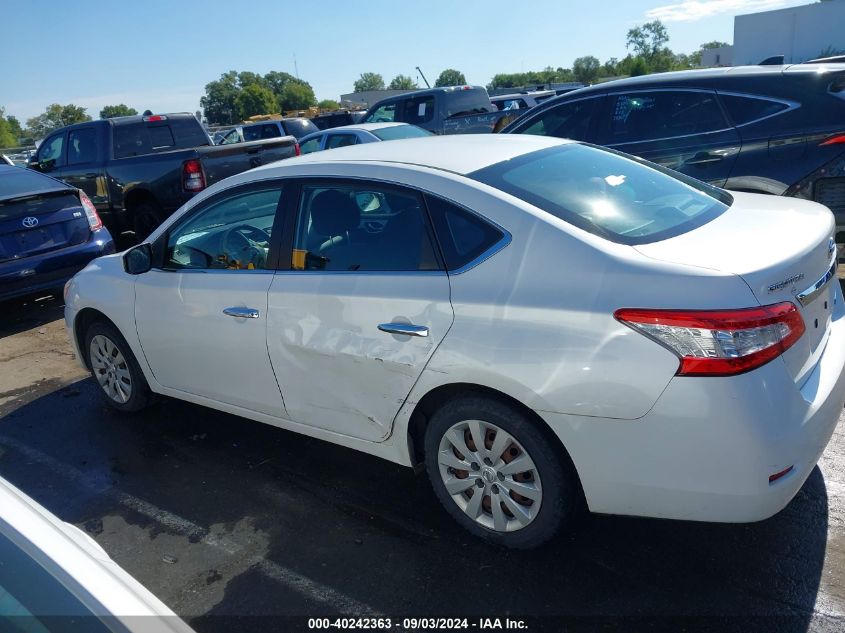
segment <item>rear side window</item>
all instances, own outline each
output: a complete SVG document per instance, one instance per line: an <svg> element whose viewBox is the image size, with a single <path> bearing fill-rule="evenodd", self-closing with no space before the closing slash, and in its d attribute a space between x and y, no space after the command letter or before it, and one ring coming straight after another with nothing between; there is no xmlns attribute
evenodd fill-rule
<svg viewBox="0 0 845 633"><path fill-rule="evenodd" d="M282 135L277 124L266 124L264 125L256 125L244 127L243 132L244 141L247 142L271 138L276 138Z"/></svg>
<svg viewBox="0 0 845 633"><path fill-rule="evenodd" d="M474 88L451 91L444 93L445 105L445 114L446 118L484 113L496 111L496 108L490 102L488 94L484 88Z"/></svg>
<svg viewBox="0 0 845 633"><path fill-rule="evenodd" d="M180 119L166 119L161 121L147 122L141 121L114 126L114 158L122 158L177 149L186 149L209 144L209 140L198 121L193 117L187 117Z"/></svg>
<svg viewBox="0 0 845 633"><path fill-rule="evenodd" d="M428 122L432 120L434 115L434 97L430 95L425 97L405 100L402 104L402 121L411 124L419 124Z"/></svg>
<svg viewBox="0 0 845 633"><path fill-rule="evenodd" d="M735 125L741 125L771 116L788 109L788 104L778 101L774 101L769 99L735 95L723 94L719 94L720 98L731 119Z"/></svg>
<svg viewBox="0 0 845 633"><path fill-rule="evenodd" d="M716 100L715 94L711 92L665 90L659 91L613 95L610 110L611 117L609 135L605 144L614 144L676 137L698 134L725 129L729 127Z"/></svg>
<svg viewBox="0 0 845 633"><path fill-rule="evenodd" d="M589 140L592 118L599 99L592 98L563 103L555 107L551 107L528 121L522 126L517 127L514 132L518 133L571 139L576 140Z"/></svg>
<svg viewBox="0 0 845 633"><path fill-rule="evenodd" d="M328 136L326 144L326 149L330 149L335 148L353 145L357 143L358 139L356 135L352 134L332 134Z"/></svg>
<svg viewBox="0 0 845 633"><path fill-rule="evenodd" d="M727 209L733 199L726 192L696 180L611 150L571 143L533 152L484 168L468 176L517 197L577 227L617 243L634 244L654 242L685 233L715 218Z"/></svg>
<svg viewBox="0 0 845 633"><path fill-rule="evenodd" d="M501 230L474 214L442 199L432 196L427 196L426 201L445 262L448 271L454 271L460 269L479 257L499 242L504 236Z"/></svg>

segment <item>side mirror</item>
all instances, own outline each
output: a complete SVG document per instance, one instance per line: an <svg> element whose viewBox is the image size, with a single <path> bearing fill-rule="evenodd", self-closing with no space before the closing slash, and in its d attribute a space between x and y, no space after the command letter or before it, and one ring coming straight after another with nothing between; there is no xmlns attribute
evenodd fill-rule
<svg viewBox="0 0 845 633"><path fill-rule="evenodd" d="M37 162L37 169L42 172L47 172L52 171L55 167L56 163L56 159L49 159L43 161Z"/></svg>
<svg viewBox="0 0 845 633"><path fill-rule="evenodd" d="M123 257L124 270L129 274L134 275L142 274L149 271L152 267L152 250L150 244L146 243L142 243L126 252Z"/></svg>

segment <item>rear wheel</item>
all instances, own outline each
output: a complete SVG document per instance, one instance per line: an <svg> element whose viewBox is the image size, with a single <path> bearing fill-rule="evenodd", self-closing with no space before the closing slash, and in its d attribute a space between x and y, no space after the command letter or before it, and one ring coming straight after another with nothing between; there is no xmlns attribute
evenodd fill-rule
<svg viewBox="0 0 845 633"><path fill-rule="evenodd" d="M115 409L124 412L137 412L148 405L150 397L149 387L137 362L128 344L116 328L106 322L96 322L87 329L84 348L87 352L89 366L107 403Z"/></svg>
<svg viewBox="0 0 845 633"><path fill-rule="evenodd" d="M507 403L489 397L470 395L449 401L434 414L426 430L425 444L426 468L435 492L445 509L468 531L494 544L520 549L537 547L554 537L573 514L578 492L577 482L555 449L529 416Z"/></svg>
<svg viewBox="0 0 845 633"><path fill-rule="evenodd" d="M136 239L140 242L150 235L164 220L164 215L156 205L150 202L142 202L134 206L132 215L133 217L133 227Z"/></svg>

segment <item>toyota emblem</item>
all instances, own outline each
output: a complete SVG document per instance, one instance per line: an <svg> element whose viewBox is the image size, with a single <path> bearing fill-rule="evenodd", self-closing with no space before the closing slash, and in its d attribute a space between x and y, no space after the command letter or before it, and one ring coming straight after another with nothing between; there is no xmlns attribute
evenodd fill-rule
<svg viewBox="0 0 845 633"><path fill-rule="evenodd" d="M38 218L31 216L27 216L22 221L22 225L27 228L31 228L35 227L38 223Z"/></svg>

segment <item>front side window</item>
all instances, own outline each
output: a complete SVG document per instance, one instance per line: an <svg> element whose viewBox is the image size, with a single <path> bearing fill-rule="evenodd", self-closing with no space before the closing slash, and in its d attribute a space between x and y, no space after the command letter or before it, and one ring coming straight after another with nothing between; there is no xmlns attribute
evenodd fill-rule
<svg viewBox="0 0 845 633"><path fill-rule="evenodd" d="M261 270L267 268L272 233L282 190L276 185L265 189L233 194L212 203L187 219L169 234L165 267L179 269Z"/></svg>
<svg viewBox="0 0 845 633"><path fill-rule="evenodd" d="M610 122L608 138L604 144L612 145L616 144L678 137L723 130L729 127L713 92L701 91L659 91L612 95L610 107Z"/></svg>
<svg viewBox="0 0 845 633"><path fill-rule="evenodd" d="M617 243L634 244L653 242L685 233L713 219L725 211L732 202L731 196L724 191L678 173L655 166L611 150L571 143L531 152L510 160L492 165L468 175L473 178L517 197L577 227Z"/></svg>
<svg viewBox="0 0 845 633"><path fill-rule="evenodd" d="M292 258L292 269L299 270L348 272L437 270L440 268L427 224L420 196L413 192L378 186L321 184L303 186Z"/></svg>
<svg viewBox="0 0 845 633"><path fill-rule="evenodd" d="M353 145L357 143L358 139L356 135L352 134L332 134L328 136L326 144L326 149L330 149Z"/></svg>
<svg viewBox="0 0 845 633"><path fill-rule="evenodd" d="M370 115L366 117L365 122L371 123L384 122L393 122L396 118L396 110L397 102L390 102L392 103L385 104L377 108Z"/></svg>
<svg viewBox="0 0 845 633"><path fill-rule="evenodd" d="M89 127L71 131L68 135L68 150L67 161L68 165L91 163L96 161L98 153L98 138L97 129Z"/></svg>
<svg viewBox="0 0 845 633"><path fill-rule="evenodd" d="M53 168L64 165L63 150L64 144L64 134L59 134L46 140L39 149L38 158L39 163L44 163L51 162L50 167Z"/></svg>
<svg viewBox="0 0 845 633"><path fill-rule="evenodd" d="M589 140L592 117L599 99L582 99L575 101L563 103L555 107L550 107L514 130L515 133L528 134L578 140Z"/></svg>

